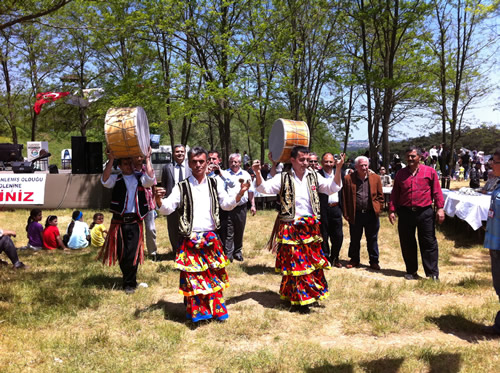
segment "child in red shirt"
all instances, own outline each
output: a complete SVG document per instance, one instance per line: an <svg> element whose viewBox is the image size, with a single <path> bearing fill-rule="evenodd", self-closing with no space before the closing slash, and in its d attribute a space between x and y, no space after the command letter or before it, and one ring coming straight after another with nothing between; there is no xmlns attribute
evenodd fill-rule
<svg viewBox="0 0 500 373"><path fill-rule="evenodd" d="M59 228L58 230L57 225L58 223L57 216L53 215L49 215L46 220L45 227L43 234L43 244L45 249L50 250L54 250L58 248L63 250L67 249L66 248L60 236Z"/></svg>

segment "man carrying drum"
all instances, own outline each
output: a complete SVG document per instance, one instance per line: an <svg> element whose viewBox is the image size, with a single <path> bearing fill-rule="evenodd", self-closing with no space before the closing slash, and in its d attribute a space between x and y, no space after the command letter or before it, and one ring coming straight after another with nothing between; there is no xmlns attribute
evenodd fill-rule
<svg viewBox="0 0 500 373"><path fill-rule="evenodd" d="M282 273L282 280L280 290L281 298L290 301L293 308L301 312L309 312L308 304L324 299L329 295L327 282L322 269L330 269L328 261L323 252L321 246L322 241L319 224L320 212L320 204L318 192L329 194L340 191L342 184L340 172L336 172L334 178L326 179L309 168L309 148L302 146L296 146L292 148L290 161L293 169L277 175L266 181L262 181L260 161L254 160L253 169L256 175L256 190L261 193L274 194L279 193L280 207L277 223L270 242L274 239L276 243L271 243L272 249L277 251L276 270ZM344 161L344 154L336 162L337 171L341 169Z"/></svg>
<svg viewBox="0 0 500 373"><path fill-rule="evenodd" d="M118 261L123 275L123 290L128 294L134 293L137 286L136 277L139 263L143 263L144 259L143 238L143 226L142 221L149 211L145 189L153 186L155 181L153 168L150 160L151 148L149 148L146 158L146 173L135 173L132 158L118 158L118 164L121 170L120 174L111 174L114 160L113 152L107 150L108 161L102 175L101 181L104 187L113 189L110 205L110 211L114 213L104 245L98 256L104 264L113 265Z"/></svg>

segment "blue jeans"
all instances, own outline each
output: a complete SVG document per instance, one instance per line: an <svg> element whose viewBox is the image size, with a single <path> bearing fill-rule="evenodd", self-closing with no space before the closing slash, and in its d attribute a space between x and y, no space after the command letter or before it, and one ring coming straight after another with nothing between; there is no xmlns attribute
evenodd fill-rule
<svg viewBox="0 0 500 373"><path fill-rule="evenodd" d="M500 301L500 250L490 250L491 266L493 285L497 295L498 295ZM500 310L496 316L495 320L494 327L500 333Z"/></svg>
<svg viewBox="0 0 500 373"><path fill-rule="evenodd" d="M380 226L379 218L373 210L363 213L356 210L354 224L349 224L350 233L351 239L348 254L352 262L360 262L360 243L364 229L367 242L367 248L369 256L369 260L370 264L379 262L378 233Z"/></svg>

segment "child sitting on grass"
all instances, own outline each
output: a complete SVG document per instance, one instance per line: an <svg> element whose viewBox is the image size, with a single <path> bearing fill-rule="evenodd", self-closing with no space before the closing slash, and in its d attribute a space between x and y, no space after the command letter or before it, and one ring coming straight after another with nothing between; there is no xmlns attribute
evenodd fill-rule
<svg viewBox="0 0 500 373"><path fill-rule="evenodd" d="M42 219L42 211L36 208L31 210L29 218L28 218L26 227L28 242L27 246L23 249L32 249L35 251L40 251L43 247L43 231L44 229L40 222Z"/></svg>
<svg viewBox="0 0 500 373"><path fill-rule="evenodd" d="M81 211L74 211L72 215L72 221L69 225L67 229L68 241L67 246L71 249L82 249L87 247L89 243L90 239L90 233L88 225L83 220L83 215Z"/></svg>
<svg viewBox="0 0 500 373"><path fill-rule="evenodd" d="M103 223L104 219L104 215L101 213L96 213L93 217L93 221L90 226L91 244L94 247L98 248L102 248L104 244L105 240L105 235L107 235L107 231Z"/></svg>
<svg viewBox="0 0 500 373"><path fill-rule="evenodd" d="M45 227L43 234L43 245L45 249L50 250L60 249L64 250L67 249L62 240L60 236L60 233L57 226L58 223L57 216L53 215L49 215L46 220Z"/></svg>

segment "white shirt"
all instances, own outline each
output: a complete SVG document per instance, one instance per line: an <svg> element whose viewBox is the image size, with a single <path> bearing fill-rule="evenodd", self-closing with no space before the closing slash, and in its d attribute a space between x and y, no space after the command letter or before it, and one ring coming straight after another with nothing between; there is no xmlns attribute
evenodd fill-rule
<svg viewBox="0 0 500 373"><path fill-rule="evenodd" d="M308 215L314 215L311 206L307 184L307 175L312 171L306 170L301 181L297 176L292 168L295 191L295 218ZM276 194L281 190L281 174L277 174L272 179L262 182L256 189L259 193ZM331 194L337 192L341 189L342 185L338 186L335 182L333 177L329 179L325 179L322 175L318 174L318 178L319 192L330 195Z"/></svg>
<svg viewBox="0 0 500 373"><path fill-rule="evenodd" d="M339 202L339 198L338 193L340 192L334 192L328 196L328 203L337 203ZM334 173L333 169L331 174L328 174L325 170L325 179L335 178L334 177L335 173ZM319 175L321 176L320 173Z"/></svg>
<svg viewBox="0 0 500 373"><path fill-rule="evenodd" d="M433 148L432 147L429 151L429 154L432 158L433 156L437 157L438 156L438 152L437 149Z"/></svg>
<svg viewBox="0 0 500 373"><path fill-rule="evenodd" d="M237 172L234 172L230 169L226 170L224 175L227 179L231 180L231 183L227 183L226 188L228 193L232 193L236 194L240 189L241 182L238 180L243 179L245 183L248 181L252 184L249 190L245 192L238 205L239 206L245 205L248 201L249 197L248 196L248 192L254 192L253 186L252 179L248 172L240 168Z"/></svg>
<svg viewBox="0 0 500 373"><path fill-rule="evenodd" d="M193 222L192 230L196 232L215 231L215 223L212 218L211 204L210 200L209 187L206 176L200 184L195 177L191 176L188 179L190 184L193 201ZM177 209L180 203L181 197L180 189L177 185L173 189L171 194L166 198L162 199L162 204L158 211L160 214L169 215ZM236 200L236 195L228 194L224 189L223 183L217 179L217 191L220 207L224 210L231 210L237 205Z"/></svg>
<svg viewBox="0 0 500 373"><path fill-rule="evenodd" d="M124 213L136 213L135 195L138 184L135 174L129 175L123 175L127 190L127 200L125 205L125 209ZM152 187L155 183L155 178L149 177L146 173L142 173L140 179L143 187L146 188ZM111 174L106 182L104 182L101 175L101 182L103 186L110 189L115 186L118 174Z"/></svg>

